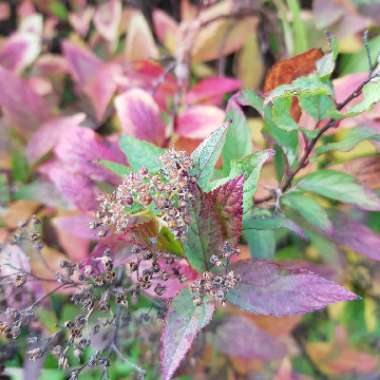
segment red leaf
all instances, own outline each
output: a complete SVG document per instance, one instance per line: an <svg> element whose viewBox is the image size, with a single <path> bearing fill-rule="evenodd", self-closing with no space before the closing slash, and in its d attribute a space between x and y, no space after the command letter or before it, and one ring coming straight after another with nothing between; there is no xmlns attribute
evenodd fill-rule
<svg viewBox="0 0 380 380"><path fill-rule="evenodd" d="M342 301L355 300L357 296L334 282L327 280L300 266L296 266L292 263L280 262L282 263L276 263L268 261L243 261L236 264L235 271L241 274L241 282L227 294L227 299L233 304L244 310L265 315L284 316L288 315L305 313L321 309L330 304Z"/></svg>
<svg viewBox="0 0 380 380"><path fill-rule="evenodd" d="M195 306L192 301L191 292L187 289L183 289L174 299L171 305L166 318L166 322L161 339L161 358L162 380L170 380L186 354L189 350L194 340L200 331L210 322L215 308L212 303L205 303L200 306Z"/></svg>
<svg viewBox="0 0 380 380"><path fill-rule="evenodd" d="M230 180L230 181L214 190L211 194L214 206L218 215L220 224L221 224L223 236L225 240L230 240L235 244L236 244L241 234L242 227L243 207L243 195L244 177L243 175Z"/></svg>
<svg viewBox="0 0 380 380"><path fill-rule="evenodd" d="M150 93L154 93L154 98L160 107L161 110L167 110L168 105L171 98L175 93L177 89L177 84L176 80L172 74L165 74L164 68L156 62L147 60L142 60L140 61L132 62L126 70L127 79L126 83L125 90L137 87L144 89ZM163 77L165 81L161 81Z"/></svg>
<svg viewBox="0 0 380 380"><path fill-rule="evenodd" d="M216 107L210 106L204 106L200 105L189 108L179 114L177 121L177 126L176 130L177 134L183 137L197 139L204 139L217 129L223 123L225 116L225 112Z"/></svg>
<svg viewBox="0 0 380 380"><path fill-rule="evenodd" d="M280 342L264 331L260 329L251 321L244 317L236 316L232 316L225 321L217 330L215 343L217 348L222 352L231 356L236 356L244 358L255 358L268 361L268 360L277 359L283 357L285 353L284 347Z"/></svg>
<svg viewBox="0 0 380 380"><path fill-rule="evenodd" d="M118 96L115 100L115 107L122 126L123 131L129 135L148 141L160 146L164 142L165 136L165 126L161 118L158 105L149 93L141 89L131 89Z"/></svg>
<svg viewBox="0 0 380 380"><path fill-rule="evenodd" d="M222 103L224 95L227 93L235 91L239 89L241 85L240 81L232 78L224 77L210 77L200 81L192 87L190 91L187 93L186 98L187 103L191 104L198 103L202 103L214 105L219 105Z"/></svg>

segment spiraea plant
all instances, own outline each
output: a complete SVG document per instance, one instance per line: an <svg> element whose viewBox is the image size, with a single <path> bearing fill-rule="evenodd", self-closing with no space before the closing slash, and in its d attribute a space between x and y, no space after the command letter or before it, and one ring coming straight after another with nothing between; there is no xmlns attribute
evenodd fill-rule
<svg viewBox="0 0 380 380"><path fill-rule="evenodd" d="M337 202L352 204L365 210L380 210L380 199L344 172L323 168L317 156L379 135L367 131L351 133L345 142L318 145L326 132L338 127L341 120L369 111L380 98L380 81L375 67L353 93L340 103L336 101L330 79L336 56L334 49L319 60L315 72L261 95L246 91L231 98L227 120L189 155L185 152L162 149L127 135L119 140L130 166L106 164L120 177L119 184L102 192L98 198L98 208L89 227L95 230L99 239L88 259L83 262L61 261L53 279L33 274L24 251L38 257L44 249L38 219L32 219L18 229L11 242L4 247L1 259L1 331L11 343L9 347L27 342L27 355L32 360L40 360L50 353L57 357L60 367L67 369L71 380L77 379L88 369L98 368L106 380L114 357L127 361L139 378L144 378L147 365L156 365L160 356L162 380L168 380L172 378L200 332L211 323L216 310L231 305L248 312L279 317L319 310L332 303L355 300L357 296L342 286L313 272L307 263L264 260L254 260L239 251L245 240L257 250L257 244L271 244L261 232L287 228L306 239L309 229L335 240L335 230L328 214L315 195ZM254 107L263 118L270 145L266 150L253 152L242 106ZM49 336L37 323L44 315L42 311L49 302L54 307L55 297L65 297L75 310L63 323L51 326ZM279 184L265 198L255 198L263 164L271 160L277 161ZM130 358L128 342L140 336L146 361L136 365ZM316 123L311 129L300 127L292 115L295 106L307 113ZM313 169L303 172L313 162Z"/></svg>

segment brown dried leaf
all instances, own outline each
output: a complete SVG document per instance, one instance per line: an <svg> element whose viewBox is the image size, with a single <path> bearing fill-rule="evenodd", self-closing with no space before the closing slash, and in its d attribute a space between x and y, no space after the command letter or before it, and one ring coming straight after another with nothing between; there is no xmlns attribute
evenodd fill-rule
<svg viewBox="0 0 380 380"><path fill-rule="evenodd" d="M263 90L266 94L281 85L290 83L299 77L311 74L316 68L316 63L323 55L322 50L314 48L290 58L282 60L274 64L266 76ZM296 121L298 121L301 114L301 110L296 99L294 97L291 112L291 114Z"/></svg>
<svg viewBox="0 0 380 380"><path fill-rule="evenodd" d="M19 200L10 204L9 208L6 210L5 214L1 218L7 227L12 228L17 228L21 224L29 219L39 207L39 203L34 201L26 200Z"/></svg>

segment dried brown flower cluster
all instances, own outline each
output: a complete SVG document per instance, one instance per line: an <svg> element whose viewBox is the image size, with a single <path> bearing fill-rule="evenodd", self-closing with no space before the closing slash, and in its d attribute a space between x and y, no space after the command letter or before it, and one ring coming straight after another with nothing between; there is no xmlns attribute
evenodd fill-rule
<svg viewBox="0 0 380 380"><path fill-rule="evenodd" d="M195 179L191 177L190 170L193 162L187 153L173 150L169 150L160 156L162 167L156 172L151 172L144 167L137 173L132 173L126 177L122 184L118 186L111 195L103 194L100 198L100 206L95 219L89 227L98 229L99 236L105 236L110 229L118 233L122 232L138 223L143 211L148 211L157 217L161 223L169 228L176 238L183 238L189 222L188 208L192 195L191 189Z"/></svg>
<svg viewBox="0 0 380 380"><path fill-rule="evenodd" d="M231 269L230 261L232 256L239 254L238 250L226 241L225 243L218 253L211 256L210 261L211 267L203 273L201 278L193 282L190 287L193 297L193 303L196 305L201 305L204 301L206 297L224 305L226 301L226 296L229 290L237 285L240 280L240 276Z"/></svg>
<svg viewBox="0 0 380 380"><path fill-rule="evenodd" d="M138 293L141 289L144 290L152 289L157 296L163 296L167 290L165 283L171 279L177 279L182 283L187 281L186 277L177 266L173 256L160 252L155 251L154 253L150 250L137 245L133 247L133 261L129 262L128 266L130 274L136 278L136 283L133 290Z"/></svg>

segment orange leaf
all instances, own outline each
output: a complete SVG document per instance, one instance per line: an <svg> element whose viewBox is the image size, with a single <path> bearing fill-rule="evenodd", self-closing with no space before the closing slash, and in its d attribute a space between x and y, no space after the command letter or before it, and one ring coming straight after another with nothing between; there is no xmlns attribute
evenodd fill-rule
<svg viewBox="0 0 380 380"><path fill-rule="evenodd" d="M269 92L281 85L290 83L299 77L311 74L316 68L316 63L323 55L322 50L313 48L303 53L290 58L279 61L270 69L265 79L264 88L265 93ZM300 108L298 105L298 101L294 98L291 111L291 114L296 121L298 121L301 114Z"/></svg>

